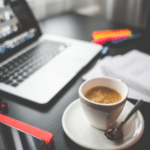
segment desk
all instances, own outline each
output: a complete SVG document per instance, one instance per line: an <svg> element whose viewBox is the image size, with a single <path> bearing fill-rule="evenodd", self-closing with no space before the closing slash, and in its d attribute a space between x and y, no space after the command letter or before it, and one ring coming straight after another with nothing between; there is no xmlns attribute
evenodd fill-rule
<svg viewBox="0 0 150 150"><path fill-rule="evenodd" d="M96 61L95 59L79 74L59 93L54 99L45 106L36 105L33 103L25 102L21 99L17 97L4 93L0 93L3 98L3 101L8 103L9 111L8 116L9 116L37 127L53 133L54 135L54 143L51 147L51 150L85 150L79 146L74 143L67 137L62 128L61 119L62 121L62 115L67 106L72 102L78 98L78 89L80 85L83 81L82 76ZM73 38L87 41L91 41L91 34L94 30L115 29L124 28L128 28L127 26L117 23L109 22L102 18L98 17L89 17L76 14L72 12L71 13L67 13L50 17L50 18L40 21L40 26L43 33ZM147 128L150 127L149 115L150 113L150 104L145 103L140 109L145 119L145 131L141 139L133 146L127 150L139 150L141 149L146 150L150 150L149 138L150 140L150 130ZM119 48L115 49L111 49L109 55L115 55L120 53L122 54L134 48L141 49L141 42L138 41L126 46ZM2 138L0 136L0 149L5 150ZM130 28L136 32L141 31L134 28ZM135 103L135 100L130 102Z"/></svg>

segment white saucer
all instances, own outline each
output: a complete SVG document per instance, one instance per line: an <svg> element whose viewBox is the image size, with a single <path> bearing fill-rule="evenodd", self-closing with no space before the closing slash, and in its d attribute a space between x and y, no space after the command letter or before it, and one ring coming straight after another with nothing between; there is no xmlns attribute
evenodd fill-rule
<svg viewBox="0 0 150 150"><path fill-rule="evenodd" d="M140 111L137 111L128 121L124 126L123 129L124 136L123 139L116 141L112 141L106 138L104 134L104 131L99 130L91 126L88 121L84 113L80 104L80 100L78 99L77 99L68 106L65 111L62 118L62 124L64 131L70 139L76 143L77 144L83 147L88 149L103 150L116 150L125 149L131 146L137 142L141 137L143 133L144 129L144 120L142 115ZM128 101L127 101L123 110L119 117L117 122L119 123L126 115L131 109L134 105Z"/></svg>

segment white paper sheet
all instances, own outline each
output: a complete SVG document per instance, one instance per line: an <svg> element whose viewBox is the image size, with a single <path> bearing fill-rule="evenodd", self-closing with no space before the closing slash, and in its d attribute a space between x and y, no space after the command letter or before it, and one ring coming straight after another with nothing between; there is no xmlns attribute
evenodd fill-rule
<svg viewBox="0 0 150 150"><path fill-rule="evenodd" d="M129 89L129 97L138 99L142 99L146 101L150 102L150 55L144 53L137 50L133 50L123 55L118 55L113 57L111 56L107 56L102 60L98 60L95 66L88 72L83 76L83 79L88 79L96 77L100 77L107 76L118 78L120 79L128 85Z"/></svg>

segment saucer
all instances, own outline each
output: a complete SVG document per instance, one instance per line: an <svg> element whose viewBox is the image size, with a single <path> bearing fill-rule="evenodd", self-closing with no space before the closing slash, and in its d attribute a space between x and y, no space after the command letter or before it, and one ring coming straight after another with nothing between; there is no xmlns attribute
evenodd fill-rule
<svg viewBox="0 0 150 150"><path fill-rule="evenodd" d="M135 113L134 113L132 117L127 121L122 130L123 130L124 135L123 139L112 141L106 138L104 134L104 131L97 129L91 126L86 117L82 109L82 107L78 98L77 100L73 101L66 109L64 112L62 119L62 124L64 131L69 138L74 142L82 147L89 149L102 150L116 150L125 149L131 146L137 142L141 137L144 131L144 119L140 111L139 110ZM128 101L127 100L125 106L118 119L115 124L117 124L123 119L132 108L134 105Z"/></svg>

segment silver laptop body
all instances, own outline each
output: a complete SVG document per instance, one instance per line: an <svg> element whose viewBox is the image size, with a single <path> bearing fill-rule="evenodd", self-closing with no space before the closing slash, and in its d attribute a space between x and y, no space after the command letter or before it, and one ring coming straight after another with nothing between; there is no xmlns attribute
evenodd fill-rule
<svg viewBox="0 0 150 150"><path fill-rule="evenodd" d="M47 40L65 43L66 47L65 48L60 46L59 49L60 53L53 58L48 62L41 67L32 74L17 86L16 87L0 82L0 90L17 96L30 101L40 104L44 104L48 102L70 81L101 51L102 47L103 46L91 44L92 43L88 42L77 40L60 37L57 37L49 35L40 35L37 39L12 55L1 61L0 66L1 67L24 53L44 41ZM26 32L22 32L21 34L22 35ZM21 35L18 33L17 37ZM23 4L24 3L26 2L23 0ZM3 52L5 56L6 52L5 53ZM3 45L4 41L3 43L0 45ZM6 40L9 41L11 40Z"/></svg>

